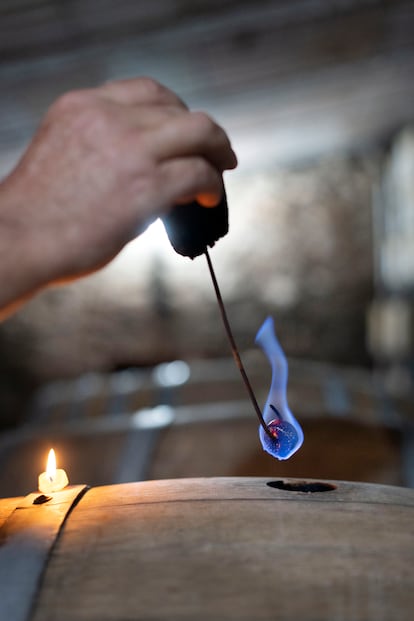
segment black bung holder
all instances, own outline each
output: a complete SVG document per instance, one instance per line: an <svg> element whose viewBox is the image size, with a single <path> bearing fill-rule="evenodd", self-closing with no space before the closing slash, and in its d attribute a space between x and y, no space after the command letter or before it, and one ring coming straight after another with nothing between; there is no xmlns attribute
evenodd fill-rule
<svg viewBox="0 0 414 621"><path fill-rule="evenodd" d="M174 206L171 211L162 218L169 239L175 251L179 254L193 259L206 251L208 247L213 247L218 240L227 234L229 228L228 221L228 209L226 195L223 189L223 196L219 204L214 207L203 207L196 201L189 203Z"/></svg>

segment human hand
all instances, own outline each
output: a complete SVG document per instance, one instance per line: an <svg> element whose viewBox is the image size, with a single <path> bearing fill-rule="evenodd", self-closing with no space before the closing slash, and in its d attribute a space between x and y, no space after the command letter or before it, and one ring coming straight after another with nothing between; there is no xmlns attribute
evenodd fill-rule
<svg viewBox="0 0 414 621"><path fill-rule="evenodd" d="M222 172L237 165L227 134L203 112L191 112L174 93L151 79L139 78L108 83L98 88L70 92L59 98L48 111L38 131L17 167L0 187L1 230L7 233L5 264L16 273L15 259L18 255L25 274L18 273L7 297L11 300L31 294L49 284L71 279L96 270L114 257L126 243L158 216L164 214L175 204L196 199L207 207L218 203L222 194Z"/></svg>

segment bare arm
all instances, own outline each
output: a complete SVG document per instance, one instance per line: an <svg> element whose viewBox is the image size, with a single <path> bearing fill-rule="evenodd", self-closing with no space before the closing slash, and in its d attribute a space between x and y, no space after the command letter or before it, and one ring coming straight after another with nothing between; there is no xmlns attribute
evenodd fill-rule
<svg viewBox="0 0 414 621"><path fill-rule="evenodd" d="M49 285L79 277L98 269L111 260L147 224L179 202L196 199L206 206L213 206L221 199L223 170L236 167L236 159L225 132L204 113L190 111L174 93L147 77L110 83L98 88L71 92L63 96L52 105L22 159L13 172L0 185L0 317L7 316L27 299Z"/></svg>

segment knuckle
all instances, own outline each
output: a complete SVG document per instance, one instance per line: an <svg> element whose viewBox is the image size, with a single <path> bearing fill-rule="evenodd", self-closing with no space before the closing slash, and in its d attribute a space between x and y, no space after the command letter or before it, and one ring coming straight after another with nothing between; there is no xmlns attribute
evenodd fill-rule
<svg viewBox="0 0 414 621"><path fill-rule="evenodd" d="M194 126L194 130L202 139L215 144L227 144L228 141L227 136L222 128L206 113L197 111L192 113Z"/></svg>
<svg viewBox="0 0 414 621"><path fill-rule="evenodd" d="M191 113L192 115L193 121L200 132L206 134L210 133L216 129L217 129L217 125L210 116L206 113L202 111L195 111Z"/></svg>
<svg viewBox="0 0 414 621"><path fill-rule="evenodd" d="M117 100L132 105L158 104L165 105L172 105L187 109L186 105L175 93L152 77L143 76L136 78L129 78L122 80L114 80L107 82L97 90L102 94L112 96Z"/></svg>
<svg viewBox="0 0 414 621"><path fill-rule="evenodd" d="M59 96L50 108L51 113L60 115L70 113L80 107L83 107L87 101L91 99L90 95L87 91L83 90L74 90L65 93Z"/></svg>
<svg viewBox="0 0 414 621"><path fill-rule="evenodd" d="M77 133L82 132L89 132L99 127L108 125L108 114L105 105L96 97L92 95L90 91L71 91L58 98L49 111L50 117L54 120L65 123L65 126Z"/></svg>
<svg viewBox="0 0 414 621"><path fill-rule="evenodd" d="M150 77L141 77L140 79L141 85L143 89L152 99L160 101L160 102L169 101L171 97L171 92L164 86L156 80Z"/></svg>

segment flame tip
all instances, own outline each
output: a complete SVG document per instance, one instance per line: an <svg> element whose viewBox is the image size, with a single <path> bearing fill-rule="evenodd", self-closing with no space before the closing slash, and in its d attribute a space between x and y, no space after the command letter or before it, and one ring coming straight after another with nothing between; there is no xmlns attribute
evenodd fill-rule
<svg viewBox="0 0 414 621"><path fill-rule="evenodd" d="M56 457L55 452L53 448L51 448L48 455L47 462L46 471L49 477L54 477L56 473Z"/></svg>
<svg viewBox="0 0 414 621"><path fill-rule="evenodd" d="M272 317L268 316L263 322L261 326L257 332L255 339L256 344L260 345L260 341L263 336L263 334L266 330L271 329L274 333L274 321Z"/></svg>

